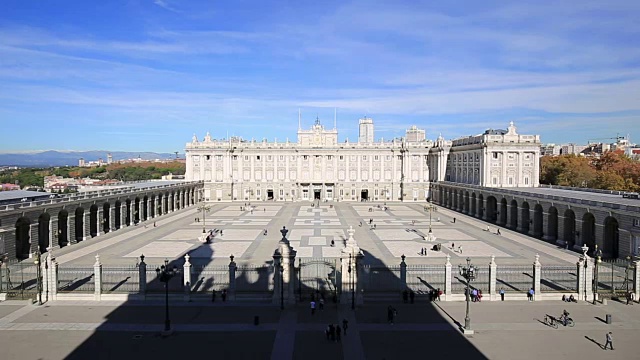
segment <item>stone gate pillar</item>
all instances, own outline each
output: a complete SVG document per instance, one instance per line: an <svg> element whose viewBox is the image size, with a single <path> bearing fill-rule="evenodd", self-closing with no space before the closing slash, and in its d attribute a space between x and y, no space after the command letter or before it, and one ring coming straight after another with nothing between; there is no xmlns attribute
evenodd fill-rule
<svg viewBox="0 0 640 360"><path fill-rule="evenodd" d="M236 276L237 266L233 255L230 255L229 272L229 286L227 296L228 300L232 301L237 299L236 298Z"/></svg>
<svg viewBox="0 0 640 360"><path fill-rule="evenodd" d="M537 298L541 299L542 298L540 293L541 273L541 264L539 261L539 254L535 254L535 260L533 264L533 276L534 302Z"/></svg>
<svg viewBox="0 0 640 360"><path fill-rule="evenodd" d="M295 304L295 291L292 279L295 272L295 262L296 252L291 246L289 241L286 237L289 231L285 226L280 230L282 237L279 242L279 246L274 253L274 294L273 299L274 304L280 303L282 296L284 299L284 303L291 304Z"/></svg>
<svg viewBox="0 0 640 360"><path fill-rule="evenodd" d="M583 252L577 264L578 275L578 298L587 301L592 301L593 295L592 291L593 271L592 259L587 255L588 247L584 245L581 249Z"/></svg>
<svg viewBox="0 0 640 360"><path fill-rule="evenodd" d="M445 270L444 300L447 301L451 299L452 291L452 265L450 261L451 257L448 253L446 257Z"/></svg>
<svg viewBox="0 0 640 360"><path fill-rule="evenodd" d="M497 265L495 261L495 257L496 256L492 255L491 260L489 264L489 288L490 300L493 301L497 300L496 282L497 280Z"/></svg>
<svg viewBox="0 0 640 360"><path fill-rule="evenodd" d="M406 281L407 273L407 265L405 261L406 257L404 254L401 256L400 271L400 278L402 289L403 290L407 289L407 279Z"/></svg>
<svg viewBox="0 0 640 360"><path fill-rule="evenodd" d="M341 252L341 265L342 285L340 302L344 304L349 304L353 301L357 304L363 304L363 299L362 292L358 285L358 271L359 267L358 265L363 256L362 252L353 236L355 231L351 226L348 230L348 239L346 245Z"/></svg>
<svg viewBox="0 0 640 360"><path fill-rule="evenodd" d="M636 259L633 263L634 267L633 278L633 289L635 297L634 298L636 302L640 302L640 260Z"/></svg>
<svg viewBox="0 0 640 360"><path fill-rule="evenodd" d="M139 291L140 295L145 296L146 291L147 279L147 275L146 271L147 265L144 261L145 257L146 256L142 255L140 257L140 261L138 269L139 271Z"/></svg>
<svg viewBox="0 0 640 360"><path fill-rule="evenodd" d="M96 237L101 235L101 232L104 231L104 213L103 208L99 207L96 214Z"/></svg>
<svg viewBox="0 0 640 360"><path fill-rule="evenodd" d="M190 296L192 280L192 276L190 258L189 254L185 254L184 258L185 262L183 266L183 277L184 297L184 301L190 301Z"/></svg>
<svg viewBox="0 0 640 360"><path fill-rule="evenodd" d="M101 298L102 273L102 265L100 261L99 255L95 256L96 261L94 264L94 281L95 279L94 288L94 300L99 301Z"/></svg>

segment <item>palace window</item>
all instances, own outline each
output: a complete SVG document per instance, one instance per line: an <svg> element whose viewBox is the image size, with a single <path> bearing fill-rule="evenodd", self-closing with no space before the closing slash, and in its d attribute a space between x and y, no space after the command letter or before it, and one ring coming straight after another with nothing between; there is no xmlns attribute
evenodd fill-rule
<svg viewBox="0 0 640 360"><path fill-rule="evenodd" d="M344 160L344 156L340 155L339 158L340 161L343 161Z"/></svg>
<svg viewBox="0 0 640 360"><path fill-rule="evenodd" d="M377 154L375 157L374 155L374 160L377 161L379 160L379 156Z"/></svg>
<svg viewBox="0 0 640 360"><path fill-rule="evenodd" d="M329 155L327 156L328 160L332 160L332 155Z"/></svg>
<svg viewBox="0 0 640 360"><path fill-rule="evenodd" d="M207 160L207 161L211 159L211 156L209 155L205 155L205 160Z"/></svg>
<svg viewBox="0 0 640 360"><path fill-rule="evenodd" d="M303 158L304 160L308 160L308 155L304 155Z"/></svg>
<svg viewBox="0 0 640 360"><path fill-rule="evenodd" d="M280 155L279 158L280 161L284 161L284 155Z"/></svg>
<svg viewBox="0 0 640 360"><path fill-rule="evenodd" d="M245 155L244 158L245 161L248 161L249 160L249 156Z"/></svg>
<svg viewBox="0 0 640 360"><path fill-rule="evenodd" d="M498 159L498 152L492 152L492 158L494 159Z"/></svg>
<svg viewBox="0 0 640 360"><path fill-rule="evenodd" d="M367 156L365 155L363 155L362 158L363 161L366 161L367 160Z"/></svg>
<svg viewBox="0 0 640 360"><path fill-rule="evenodd" d="M261 156L259 155L256 156L256 157L258 161L261 160Z"/></svg>
<svg viewBox="0 0 640 360"><path fill-rule="evenodd" d="M233 160L237 160L238 158L238 156L237 155L233 155Z"/></svg>

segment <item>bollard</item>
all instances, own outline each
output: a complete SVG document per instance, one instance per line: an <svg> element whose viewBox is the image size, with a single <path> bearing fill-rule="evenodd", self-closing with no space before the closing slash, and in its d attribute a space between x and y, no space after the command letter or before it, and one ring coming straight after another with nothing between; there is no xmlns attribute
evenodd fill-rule
<svg viewBox="0 0 640 360"><path fill-rule="evenodd" d="M606 314L606 323L608 324L612 324L612 318L611 314Z"/></svg>
<svg viewBox="0 0 640 360"><path fill-rule="evenodd" d="M254 316L254 325L257 326L259 325L259 316Z"/></svg>

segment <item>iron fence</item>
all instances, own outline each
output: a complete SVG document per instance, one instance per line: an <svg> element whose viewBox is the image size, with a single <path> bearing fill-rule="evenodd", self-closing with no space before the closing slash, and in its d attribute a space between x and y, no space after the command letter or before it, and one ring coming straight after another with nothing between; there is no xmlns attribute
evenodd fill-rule
<svg viewBox="0 0 640 360"><path fill-rule="evenodd" d="M489 293L489 282L490 278L489 273L489 266L476 266L475 279L471 281L469 285L471 289L477 289L483 291L484 295ZM465 294L466 286L466 281L464 277L459 274L459 270L455 268L451 270L456 272L452 274L452 294L460 293Z"/></svg>
<svg viewBox="0 0 640 360"><path fill-rule="evenodd" d="M380 266L362 265L362 273L357 275L361 283L365 293L380 292L391 292L395 291L400 292L404 290L404 285L401 281L401 268L399 265L389 266Z"/></svg>
<svg viewBox="0 0 640 360"><path fill-rule="evenodd" d="M557 265L555 266L542 266L541 270L540 291L545 292L552 292L556 291L561 292L578 292L578 274L577 265Z"/></svg>
<svg viewBox="0 0 640 360"><path fill-rule="evenodd" d="M597 291L600 293L606 293L608 292L614 294L619 293L623 293L633 288L633 264L627 260L621 259L606 259L597 264L594 270L594 279L597 271Z"/></svg>
<svg viewBox="0 0 640 360"><path fill-rule="evenodd" d="M236 268L236 276L235 280L236 284L236 292L248 292L252 293L257 292L272 292L274 288L274 273L273 266L269 265L256 266L248 265L243 265Z"/></svg>
<svg viewBox="0 0 640 360"><path fill-rule="evenodd" d="M0 285L2 288L0 291L6 291L8 299L34 299L37 295L37 278L38 274L36 265L28 261L16 262L12 264L5 264L0 270Z"/></svg>
<svg viewBox="0 0 640 360"><path fill-rule="evenodd" d="M146 268L146 282L147 280L146 289L147 293L165 293L165 283L161 282L155 269L159 269L163 264L157 266L153 266L149 263ZM178 267L179 274L173 278L167 283L168 289L170 293L179 293L184 292L183 280L182 267Z"/></svg>
<svg viewBox="0 0 640 360"><path fill-rule="evenodd" d="M57 272L57 291L61 293L70 292L88 292L93 293L95 289L95 279L93 266L87 267L70 266L60 265Z"/></svg>
<svg viewBox="0 0 640 360"><path fill-rule="evenodd" d="M140 289L139 268L138 266L124 266L122 267L103 267L101 277L101 290L105 293L138 293Z"/></svg>
<svg viewBox="0 0 640 360"><path fill-rule="evenodd" d="M229 267L226 265L219 265L217 266L209 265L207 266L192 266L191 271L191 278L192 280L191 291L195 293L205 293L214 291L221 291L229 287Z"/></svg>
<svg viewBox="0 0 640 360"><path fill-rule="evenodd" d="M503 288L507 291L527 293L529 289L533 287L533 265L510 265L506 266L501 266L497 267L496 280L496 285L497 289Z"/></svg>
<svg viewBox="0 0 640 360"><path fill-rule="evenodd" d="M444 291L445 287L445 265L407 265L406 271L407 271L406 277L407 287L417 293L427 293L431 290L435 290L440 289Z"/></svg>
<svg viewBox="0 0 640 360"><path fill-rule="evenodd" d="M337 294L340 281L339 277L340 269L340 258L305 258L299 260L299 265L296 270L297 279L295 291L300 296L305 293L330 293Z"/></svg>

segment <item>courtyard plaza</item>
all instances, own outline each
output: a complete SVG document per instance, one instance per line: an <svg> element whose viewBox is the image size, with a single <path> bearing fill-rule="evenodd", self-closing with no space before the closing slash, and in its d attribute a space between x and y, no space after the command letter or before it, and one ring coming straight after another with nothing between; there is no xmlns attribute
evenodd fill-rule
<svg viewBox="0 0 640 360"><path fill-rule="evenodd" d="M636 358L640 315L635 306L610 301L607 305L593 305L583 302L573 304L556 301L532 302L480 302L471 304L471 324L476 334L467 337L458 329L465 316L465 304L461 302L445 302L405 304L400 301L364 304L353 310L349 306L327 303L324 309L311 314L308 304L292 305L282 310L272 305L213 302L171 302L172 335L161 336L164 308L162 302L148 300L143 302L52 301L40 306L14 301L0 302L0 344L3 359L94 359L211 356L223 359L405 359L419 356L430 358L507 359L569 359ZM545 314L559 316L567 308L576 326L553 328L543 323ZM342 324L343 319L348 320L348 329L339 342L328 341L324 332L328 324ZM604 351L605 333L613 332L614 351ZM397 308L397 315L392 325L387 322L387 305ZM605 322L606 314L612 315L612 325ZM260 322L253 323L257 315Z"/></svg>
<svg viewBox="0 0 640 360"><path fill-rule="evenodd" d="M487 232L488 223L439 207L430 213L425 209L426 203L323 203L300 202L290 203L212 203L206 213L192 208L179 210L160 219L146 221L114 233L105 234L74 245L53 251L59 264L70 266L91 266L95 261L95 255L99 253L102 264L109 266L124 266L138 264L140 255L144 254L147 263L154 267L167 259L181 265L185 254L189 254L193 265L224 265L229 263L229 258L232 254L238 264L260 265L271 263L281 235L280 230L285 226L289 231L287 237L300 258L338 258L348 236L349 227L353 227L355 240L364 253L363 262L397 266L405 254L407 264L443 264L449 254L453 265L462 264L468 256L477 264L487 265L493 255L499 265L528 265L533 263L536 254L540 254L540 262L545 265L567 265L577 263L579 254L539 240L491 224ZM203 229L207 232L220 229L210 244L202 243ZM436 238L434 242L426 241L430 226ZM441 244L441 251L431 251L434 244ZM427 255L421 255L422 248L428 248Z"/></svg>

